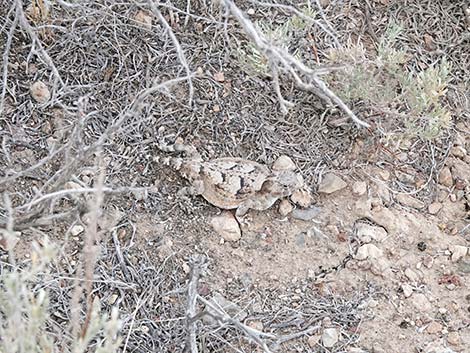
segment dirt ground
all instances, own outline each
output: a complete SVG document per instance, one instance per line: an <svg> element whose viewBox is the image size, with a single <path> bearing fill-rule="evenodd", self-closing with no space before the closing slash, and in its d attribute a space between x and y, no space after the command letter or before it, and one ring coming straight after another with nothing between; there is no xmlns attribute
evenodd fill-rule
<svg viewBox="0 0 470 353"><path fill-rule="evenodd" d="M95 249L93 285L86 299L98 298L105 312L117 306L122 322L123 350L135 352L188 352L189 331L195 330L198 352L470 353L470 95L470 13L465 17L466 1L373 0L365 1L311 1L319 19L331 26L341 43L360 41L372 53L389 22L400 22L404 29L400 39L410 54L406 69L419 72L445 57L452 63L451 78L444 101L452 116L452 124L432 141L415 135L402 144L387 143L389 136L406 136L406 126L385 111L356 100L351 109L372 127L361 128L309 92L302 91L286 79L281 83L283 96L296 104L283 116L270 78L247 73L237 55L248 39L234 19L226 20L226 10L218 2L177 2L154 5L101 0L70 7L54 1L50 10L35 12L24 3L25 18L14 10L21 2L0 4L0 48L3 53L3 88L0 117L0 190L4 196L0 209L0 228L17 231L18 242L11 252L1 250L1 272L7 271L13 253L20 267L31 263L30 244L47 236L56 243L60 254L51 264L51 272L37 281L35 291L46 287L51 297L47 330L63 347L74 338L64 329L72 319L70 303L78 277L85 276L91 248ZM223 212L200 197L180 200L176 192L188 184L179 174L157 161L166 154L155 147L162 136L171 139L182 137L194 146L205 160L225 156L243 157L270 166L279 155L289 155L302 174L315 200L307 215L295 212L281 217L278 202L268 211L250 211L241 225L241 239L227 242L212 226L212 220ZM236 4L254 20L282 24L291 14L291 8L241 0ZM314 49L303 57L306 63L322 64L334 43L322 28L314 27L304 39ZM202 315L188 321L188 307L197 255L205 258L202 274L196 283L198 299L195 309ZM318 192L329 172L345 183L334 192ZM100 182L107 187L100 211L92 212ZM230 318L207 314L211 307L204 300L221 305ZM45 101L33 93L32 85L40 80L46 84ZM147 93L155 85L180 77L179 83ZM166 25L171 29L187 58L182 60ZM189 88L183 61L194 75ZM86 300L82 300L81 325L87 316ZM301 9L305 4L293 1L291 5ZM188 104L191 89L194 103Z"/></svg>

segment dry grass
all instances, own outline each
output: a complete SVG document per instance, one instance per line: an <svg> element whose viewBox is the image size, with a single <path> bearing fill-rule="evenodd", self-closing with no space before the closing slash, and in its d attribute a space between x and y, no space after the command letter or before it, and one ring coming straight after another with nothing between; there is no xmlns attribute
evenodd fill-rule
<svg viewBox="0 0 470 353"><path fill-rule="evenodd" d="M27 7L18 0L0 5L0 49L2 53L2 91L0 97L0 190L3 196L0 206L0 228L23 231L22 237L41 238L45 233L61 245L59 257L53 260L48 271L34 278L30 289L36 297L43 289L49 293L48 316L45 326L52 338L68 352L79 332L86 332L93 310L93 298L99 298L103 311L110 313L112 305L120 308L122 346L128 351L183 351L190 330L197 338L197 344L213 351L253 351L252 338L230 319L221 326L203 325L198 319L195 326L186 325L187 277L181 270L181 254L172 254L160 263L134 247L132 217L147 210L161 217L181 215L173 202L162 196L175 186L167 181L173 176L154 163L155 143L162 136L183 136L192 142L205 158L230 154L269 163L282 153L291 156L313 184L328 167L347 169L359 163L376 163L402 170L413 166L427 182L420 189L395 181L395 189L425 196L432 193L436 175L443 164L452 141L451 129L432 142L416 137L406 146L391 143L383 137L406 132L403 120L373 110L361 101L350 102L353 114L373 127L367 131L347 122L336 108L325 106L312 89L303 91L281 71L277 72L279 85L262 75L248 75L243 62L237 59L240 47L246 47L250 37L224 8L213 3L179 1L170 4L116 2L104 0L74 4L62 1L35 1L33 12L18 10ZM458 2L446 5L432 0L409 2L408 6L382 6L375 2L359 7L353 2L343 5L333 3L322 10L314 3L315 18L289 50L302 52L301 61L319 72L335 69L323 67L330 49L346 43L363 43L368 53L375 53L379 38L388 26L384 13L405 28L399 39L411 55L403 69L417 74L446 56L453 68L444 105L459 119L469 119L469 38L462 9ZM359 335L354 331L364 316L361 307L377 290L364 290L347 299L319 295L306 283L298 286L304 295L300 302L289 297L281 303L276 292L244 293L237 301L243 307L253 305L255 295L265 299L261 310L250 312L271 336L262 339L267 348L274 350L284 337L291 348L306 349L305 332L328 318L342 330L345 338L336 352L355 343ZM275 25L303 12L304 8L254 2L240 3L241 10L256 9L251 19ZM50 100L40 105L30 97L30 85L37 80L45 82L52 94ZM126 212L126 217L111 226L100 225L100 218L113 206ZM12 267L9 254L1 259L1 275L20 271L32 261L23 259ZM86 246L70 235L73 224L88 224ZM347 153L356 140L362 140L366 147L353 163ZM140 10L153 19L150 28L134 20ZM280 97L296 104L283 115ZM414 158L400 160L399 153L412 150ZM233 284L227 293L243 293L242 286ZM95 350L100 340L91 340L88 347ZM64 330L75 317L77 327ZM76 311L71 310L71 298L75 298ZM192 312L203 308L201 299ZM128 233L121 239L118 235L123 228Z"/></svg>

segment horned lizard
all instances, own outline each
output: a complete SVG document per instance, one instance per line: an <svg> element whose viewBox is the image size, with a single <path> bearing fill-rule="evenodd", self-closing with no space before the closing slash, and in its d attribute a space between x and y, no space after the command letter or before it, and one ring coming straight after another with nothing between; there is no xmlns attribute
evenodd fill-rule
<svg viewBox="0 0 470 353"><path fill-rule="evenodd" d="M236 209L236 217L242 217L251 209L258 210L265 210L269 208L279 199L290 196L296 193L310 197L305 186L302 176L295 172L296 166L288 156L280 156L274 163L271 168L256 162L240 158L225 157L207 161L203 161L200 155L193 146L184 144L182 139L177 139L174 144L170 145L162 143L158 145L159 149L166 152L177 152L185 154L185 158L171 157L160 159L163 164L171 166L190 182L190 186L181 189L178 195L200 195L213 205L222 209ZM295 198L305 200L304 196Z"/></svg>

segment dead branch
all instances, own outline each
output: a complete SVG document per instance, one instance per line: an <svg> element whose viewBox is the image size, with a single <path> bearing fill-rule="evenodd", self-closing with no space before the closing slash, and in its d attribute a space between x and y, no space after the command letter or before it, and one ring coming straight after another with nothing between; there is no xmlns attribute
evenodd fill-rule
<svg viewBox="0 0 470 353"><path fill-rule="evenodd" d="M263 349L265 353L272 353L267 344L263 339L263 337L274 339L277 337L272 334L262 332L246 325L242 323L238 320L233 318L229 315L221 308L213 303L198 295L197 294L197 298L207 306L210 307L213 312L206 311L205 314L212 317L223 324L227 323L233 325L238 329L243 332L255 342Z"/></svg>
<svg viewBox="0 0 470 353"><path fill-rule="evenodd" d="M206 263L206 259L204 255L196 255L191 258L190 262L191 272L190 277L190 281L188 287L188 295L186 315L186 324L188 332L185 349L186 352L197 353L198 351L196 339L196 319L197 292L197 288L199 279L204 269Z"/></svg>
<svg viewBox="0 0 470 353"><path fill-rule="evenodd" d="M8 70L9 56L14 33L16 29L18 23L19 11L15 7L11 7L6 17L8 19L10 16L12 11L15 10L15 16L11 24L10 28L8 32L7 40L5 44L5 48L2 59L3 59L2 85L2 89L0 97L0 115L2 115L4 109L4 105L6 93L8 85L7 86L8 74Z"/></svg>
<svg viewBox="0 0 470 353"><path fill-rule="evenodd" d="M365 127L370 127L369 124L359 119L336 94L333 93L319 77L316 71L308 67L291 55L288 51L269 42L266 38L231 0L224 0L225 5L236 19L242 27L247 36L253 41L256 46L265 56L271 64L271 68L274 65L283 71L290 75L299 88L311 92L324 100L327 104L334 103L341 109L358 125ZM284 98L279 95L278 80L274 80L275 89L282 109L285 110L286 106ZM272 76L276 77L277 73Z"/></svg>
<svg viewBox="0 0 470 353"><path fill-rule="evenodd" d="M29 36L33 43L33 48L35 43L38 48L37 53L44 61L48 65L52 72L55 78L61 85L63 87L66 85L52 59L48 53L45 49L40 39L36 33L34 29L29 23L27 19L23 10L23 4L22 0L15 0L16 8L17 13L20 26Z"/></svg>
<svg viewBox="0 0 470 353"><path fill-rule="evenodd" d="M150 0L149 3L153 13L155 14L163 26L166 30L174 46L178 56L180 62L186 72L188 82L189 90L189 106L191 107L193 102L194 90L191 73L191 71L187 62L186 57L182 48L178 40L171 27L165 18L161 13L156 5L154 1ZM188 2L188 9L189 7L189 0ZM188 17L185 18L188 19Z"/></svg>

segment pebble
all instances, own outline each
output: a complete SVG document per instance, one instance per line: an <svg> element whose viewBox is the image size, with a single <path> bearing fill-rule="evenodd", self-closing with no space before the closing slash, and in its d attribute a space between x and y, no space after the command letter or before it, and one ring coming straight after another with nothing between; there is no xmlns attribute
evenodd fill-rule
<svg viewBox="0 0 470 353"><path fill-rule="evenodd" d="M382 242L386 238L388 234L386 230L382 227L370 225L366 223L358 223L356 227L356 232L359 239L364 243L368 243L372 241L373 240L378 242Z"/></svg>
<svg viewBox="0 0 470 353"><path fill-rule="evenodd" d="M107 303L110 305L114 305L114 304L119 296L117 295L119 294L113 294L108 298Z"/></svg>
<svg viewBox="0 0 470 353"><path fill-rule="evenodd" d="M72 236L76 236L80 234L84 231L84 227L82 225L76 224L78 225L74 225L71 229L70 231L72 235Z"/></svg>
<svg viewBox="0 0 470 353"><path fill-rule="evenodd" d="M453 159L451 160L452 166L451 171L452 169L452 177L456 180L460 179L464 182L468 183L470 180L470 163L468 163L459 159Z"/></svg>
<svg viewBox="0 0 470 353"><path fill-rule="evenodd" d="M453 262L457 262L466 256L468 252L468 248L466 246L456 245L451 245L450 247L449 245L449 250L452 254L451 257L451 261Z"/></svg>
<svg viewBox="0 0 470 353"><path fill-rule="evenodd" d="M263 323L261 321L255 320L257 321L252 321L247 325L250 327L258 331L263 331L264 327Z"/></svg>
<svg viewBox="0 0 470 353"><path fill-rule="evenodd" d="M432 306L431 304L425 295L421 293L415 293L411 298L411 300L416 309L421 310L419 311L427 312L432 310Z"/></svg>
<svg viewBox="0 0 470 353"><path fill-rule="evenodd" d="M450 153L454 156L458 158L463 159L466 155L466 149L461 146L455 146L451 148Z"/></svg>
<svg viewBox="0 0 470 353"><path fill-rule="evenodd" d="M319 343L321 338L320 335L311 335L307 340L307 342L310 348L315 348L318 344Z"/></svg>
<svg viewBox="0 0 470 353"><path fill-rule="evenodd" d="M435 203L431 203L428 208L428 212L433 215L437 214L442 208L443 207L442 203L438 202L433 202Z"/></svg>
<svg viewBox="0 0 470 353"><path fill-rule="evenodd" d="M461 342L461 338L459 333L457 332L450 332L447 337L447 341L450 345L455 346L461 345L460 344Z"/></svg>
<svg viewBox="0 0 470 353"><path fill-rule="evenodd" d="M306 190L302 189L299 189L294 192L290 197L291 201L300 206L306 208L312 205L313 201L313 197L312 197L311 193Z"/></svg>
<svg viewBox="0 0 470 353"><path fill-rule="evenodd" d="M453 180L451 172L449 167L445 167L440 171L439 175L438 180L440 184L445 186L447 187L451 187L453 184Z"/></svg>
<svg viewBox="0 0 470 353"><path fill-rule="evenodd" d="M213 218L211 222L212 226L217 233L226 241L234 242L239 240L241 237L241 231L238 223L231 212L227 211L226 212L222 212L222 214Z"/></svg>
<svg viewBox="0 0 470 353"><path fill-rule="evenodd" d="M426 327L426 332L430 334L436 334L441 332L443 327L439 322L433 321Z"/></svg>
<svg viewBox="0 0 470 353"><path fill-rule="evenodd" d="M384 169L381 169L379 172L379 174L384 181L388 181L389 180L391 175L389 171Z"/></svg>
<svg viewBox="0 0 470 353"><path fill-rule="evenodd" d="M46 84L41 81L37 81L31 85L30 89L30 93L33 99L37 102L41 104L45 103L50 100L51 96L50 90L49 89L46 85Z"/></svg>
<svg viewBox="0 0 470 353"><path fill-rule="evenodd" d="M426 255L423 259L422 261L425 267L429 269L432 268L432 267L434 263L434 258L430 255Z"/></svg>
<svg viewBox="0 0 470 353"><path fill-rule="evenodd" d="M418 282L420 279L419 275L414 271L410 268L407 268L404 272L405 276L411 281L414 282Z"/></svg>
<svg viewBox="0 0 470 353"><path fill-rule="evenodd" d="M353 193L356 195L362 196L363 195L367 192L367 183L363 181L357 181L353 183L352 188Z"/></svg>
<svg viewBox="0 0 470 353"><path fill-rule="evenodd" d="M291 213L293 209L293 208L292 204L286 199L284 199L280 202L278 211L280 215L284 217Z"/></svg>
<svg viewBox="0 0 470 353"><path fill-rule="evenodd" d="M396 199L401 205L417 209L421 209L425 207L425 203L422 201L411 196L407 194L397 194Z"/></svg>
<svg viewBox="0 0 470 353"><path fill-rule="evenodd" d="M320 213L320 208L316 207L310 207L312 208L302 209L294 209L292 212L292 216L293 218L305 221L309 221L311 220Z"/></svg>
<svg viewBox="0 0 470 353"><path fill-rule="evenodd" d="M325 174L319 186L318 191L319 193L330 194L346 188L347 186L346 182L343 179L336 175L332 173L329 173Z"/></svg>
<svg viewBox="0 0 470 353"><path fill-rule="evenodd" d="M282 155L273 163L272 168L274 170L295 170L296 166L294 162L293 162L291 158L285 155Z"/></svg>
<svg viewBox="0 0 470 353"><path fill-rule="evenodd" d="M376 190L379 197L386 205L390 204L392 198L389 190L386 184L387 183L379 182L377 183L376 184Z"/></svg>
<svg viewBox="0 0 470 353"><path fill-rule="evenodd" d="M333 328L325 328L322 334L322 342L324 347L327 348L332 348L339 340L339 335L337 329Z"/></svg>
<svg viewBox="0 0 470 353"><path fill-rule="evenodd" d="M374 245L372 244L363 244L358 250L354 258L358 260L375 259L379 258L383 256L383 251Z"/></svg>
<svg viewBox="0 0 470 353"><path fill-rule="evenodd" d="M406 283L404 283L401 285L402 291L403 289L403 293L405 297L405 298L409 298L413 293L413 289L412 286Z"/></svg>

